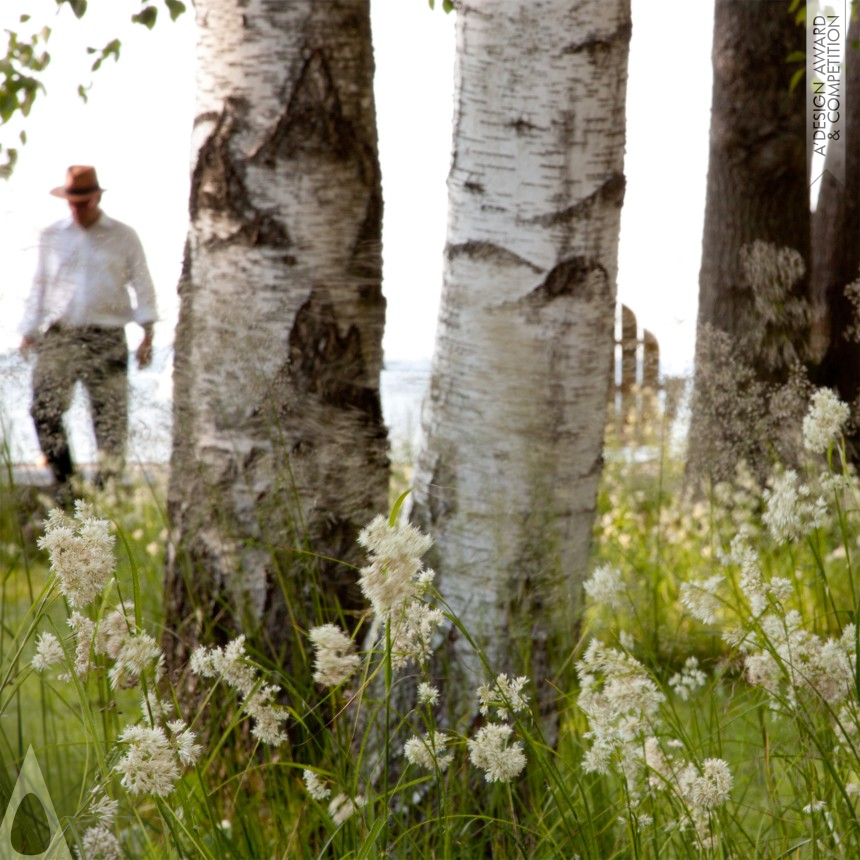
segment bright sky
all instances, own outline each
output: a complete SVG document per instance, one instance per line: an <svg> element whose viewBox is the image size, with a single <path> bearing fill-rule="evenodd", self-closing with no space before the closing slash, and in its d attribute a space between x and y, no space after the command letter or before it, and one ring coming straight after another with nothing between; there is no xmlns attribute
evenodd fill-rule
<svg viewBox="0 0 860 860"><path fill-rule="evenodd" d="M56 15L54 0L2 0L0 26L15 30L21 9L53 25L52 48L55 58L46 81L49 93L27 121L28 142L12 180L0 187L0 251L5 266L0 291L0 349L15 348L17 324L33 268L36 229L65 215L64 204L46 193L50 187L62 183L68 163L95 163L107 192L102 205L112 215L133 225L140 233L157 286L164 320L157 338L169 342L176 315L175 289L185 236L189 159L188 133L193 111L193 21L189 14L175 24L165 20L152 33L126 22L134 4L119 0L92 0L85 23L76 22L66 8ZM712 0L700 0L685 7L684 15L662 15L635 3L628 97L627 195L623 214L618 293L661 342L664 369L675 374L690 369L693 351L709 122ZM372 0L377 72L377 103L385 204L384 245L384 289L389 302L385 346L388 358L427 358L432 354L446 224L446 182L451 146L454 16L430 11L425 0ZM123 40L122 59L91 76L84 48L101 46L118 34ZM94 82L87 106L75 94L78 82ZM10 135L0 131L4 145L15 144Z"/></svg>

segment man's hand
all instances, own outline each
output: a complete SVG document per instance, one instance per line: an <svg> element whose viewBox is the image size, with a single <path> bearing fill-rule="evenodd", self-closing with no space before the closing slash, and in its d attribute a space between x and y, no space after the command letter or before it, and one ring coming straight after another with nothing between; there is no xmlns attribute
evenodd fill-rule
<svg viewBox="0 0 860 860"><path fill-rule="evenodd" d="M153 328L150 323L149 325L144 326L144 337L136 351L136 357L139 369L143 369L147 367L151 364L153 356L153 348L152 344L153 338Z"/></svg>
<svg viewBox="0 0 860 860"><path fill-rule="evenodd" d="M19 349L22 356L25 360L29 360L30 353L34 346L36 339L29 335L24 335L20 343Z"/></svg>

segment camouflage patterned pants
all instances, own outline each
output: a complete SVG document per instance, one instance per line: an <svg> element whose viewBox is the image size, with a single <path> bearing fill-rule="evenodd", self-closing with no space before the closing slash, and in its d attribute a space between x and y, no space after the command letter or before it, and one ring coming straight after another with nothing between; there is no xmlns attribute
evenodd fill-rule
<svg viewBox="0 0 860 860"><path fill-rule="evenodd" d="M114 469L118 471L123 468L128 421L128 349L123 328L71 327L56 324L51 326L39 343L36 363L33 374L33 398L31 412L41 448L57 483L65 483L73 471L67 433L63 421L63 414L69 409L75 383L81 381L89 396L101 470L102 461L112 461Z"/></svg>

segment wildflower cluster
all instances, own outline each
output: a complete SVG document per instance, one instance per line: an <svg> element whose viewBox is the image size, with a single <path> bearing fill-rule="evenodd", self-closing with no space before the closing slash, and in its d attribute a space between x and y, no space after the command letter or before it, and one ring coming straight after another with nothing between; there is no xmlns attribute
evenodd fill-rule
<svg viewBox="0 0 860 860"><path fill-rule="evenodd" d="M92 506L81 501L76 501L74 518L70 518L58 508L51 512L45 526L45 535L38 540L38 546L48 551L51 561L51 570L57 577L60 590L70 605L75 608L87 606L100 594L115 571L116 562L113 551L114 537L110 532L110 525L108 521L96 518Z"/></svg>
<svg viewBox="0 0 860 860"><path fill-rule="evenodd" d="M841 402L832 390L825 388L816 391L813 395L810 410L802 422L804 448L814 453L825 453L831 444L838 441L850 416L850 409L847 404Z"/></svg>
<svg viewBox="0 0 860 860"><path fill-rule="evenodd" d="M701 844L711 844L714 838L710 813L728 800L733 780L728 764L720 759L707 759L700 765L665 753L657 736L666 734L660 709L667 698L651 675L632 655L606 646L598 640L592 640L576 667L580 682L577 706L587 716L589 729L583 736L591 742L581 765L586 772L608 775L616 771L624 780L626 795L639 828L650 824L650 816L635 811L647 787L652 791L662 791L682 801L685 811L672 825L682 831L692 825ZM706 682L694 657L669 681L683 699ZM666 746L681 747L681 743L667 737Z"/></svg>
<svg viewBox="0 0 860 860"><path fill-rule="evenodd" d="M253 719L252 735L264 743L277 746L288 739L282 724L288 719L288 712L274 702L281 689L277 686L264 683L259 676L259 670L251 664L245 651L245 636L239 636L222 648L208 648L200 645L191 656L190 667L193 674L205 678L217 678L238 692L242 698L244 711Z"/></svg>
<svg viewBox="0 0 860 860"><path fill-rule="evenodd" d="M432 570L424 568L421 558L432 546L432 540L410 524L392 525L381 514L359 533L358 541L368 552L370 564L361 570L359 581L362 591L369 601L378 620L391 622L391 658L393 670L401 670L413 662L423 665L430 655L433 634L444 621L444 613L423 599L436 576Z"/></svg>

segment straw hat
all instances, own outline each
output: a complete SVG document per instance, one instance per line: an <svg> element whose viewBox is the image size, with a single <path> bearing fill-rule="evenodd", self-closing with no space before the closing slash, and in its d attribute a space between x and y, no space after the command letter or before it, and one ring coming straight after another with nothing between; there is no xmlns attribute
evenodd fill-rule
<svg viewBox="0 0 860 860"><path fill-rule="evenodd" d="M54 188L49 192L54 196L71 200L86 200L98 194L104 190L99 186L95 168L91 166L76 165L68 167L65 185Z"/></svg>

